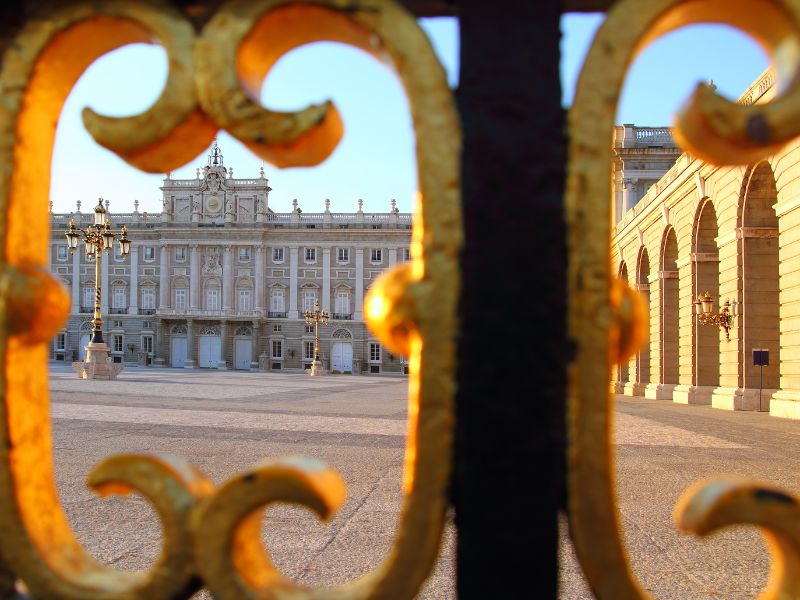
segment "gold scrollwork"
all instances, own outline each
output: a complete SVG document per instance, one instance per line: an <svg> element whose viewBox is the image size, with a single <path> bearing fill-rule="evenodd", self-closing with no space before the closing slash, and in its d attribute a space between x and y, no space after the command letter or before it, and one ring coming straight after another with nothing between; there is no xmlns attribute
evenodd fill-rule
<svg viewBox="0 0 800 600"><path fill-rule="evenodd" d="M198 36L177 10L163 2L107 1L84 2L75 0L28 22L5 54L0 77L0 203L0 271L0 359L4 363L0 380L0 589L15 577L21 579L34 597L68 599L159 599L187 597L205 580L220 597L249 598L255 588L267 598L288 591L307 597L366 598L413 598L433 566L444 524L452 445L458 255L461 238L458 166L460 131L452 94L429 40L411 15L390 0L284 0L234 1L224 4ZM78 77L99 56L121 45L156 39L165 46L171 64L167 85L158 101L143 114L114 120L86 110L84 122L97 141L144 171L167 171L190 160L207 145L222 126L262 157L281 165L314 164L327 157L341 137L341 122L331 104L290 114L273 113L257 105L256 93L272 65L292 47L317 40L334 40L360 47L395 69L408 95L416 137L420 190L414 218L412 264L386 276L396 285L375 284L370 301L410 307L387 328L388 314L371 314L368 323L388 347L402 347L409 356L409 424L404 477L404 501L397 538L384 564L358 581L339 588L307 590L294 585L269 566L250 510L274 500L298 501L327 516L343 498L343 486L334 472L306 461L276 461L236 478L215 493L204 476L180 460L166 457L112 457L92 471L89 482L100 494L138 490L151 500L164 524L164 547L155 567L144 573L119 572L96 562L77 542L60 507L54 482L45 343L68 313L68 299L51 277L42 272L49 229L47 208L52 150L60 108ZM245 587L231 587L219 569L231 565L242 575ZM221 547L206 528L212 521L225 542ZM18 329L20 310L28 317L27 329ZM229 508L219 498L238 499Z"/></svg>
<svg viewBox="0 0 800 600"><path fill-rule="evenodd" d="M764 600L774 600L800 597L800 505L797 498L768 484L730 477L698 482L685 492L675 509L675 519L680 529L703 537L728 526L748 524L760 527L772 558L769 584L760 598Z"/></svg>
<svg viewBox="0 0 800 600"><path fill-rule="evenodd" d="M612 406L608 388L611 366L624 355L624 336L635 333L619 290L613 291L609 254L611 189L608 171L613 156L610 141L618 98L628 67L638 52L656 38L676 28L698 22L717 22L739 27L763 45L773 58L779 79L789 82L781 97L767 104L748 107L732 104L702 85L678 117L676 137L691 154L718 164L743 164L757 162L800 133L800 78L796 77L800 39L800 3L794 0L621 0L612 6L588 53L569 118L569 155L566 208L569 231L569 331L577 346L577 357L570 367L568 430L569 435L568 466L570 533L587 580L598 598L624 600L648 597L628 569L626 554L620 538L614 494L613 454L610 437ZM786 590L796 590L797 569L789 573L779 565L796 563L795 512L787 510L767 513L769 502L737 503L737 510L730 509L733 491L728 487L729 495L716 500L717 527L742 521L766 527L787 559L773 567L781 583L770 587L763 598L795 597ZM690 518L703 510L710 523L712 511L702 499L723 489L726 484L712 483L700 490L698 502L684 501L693 509L683 513L683 527L703 533L699 520Z"/></svg>
<svg viewBox="0 0 800 600"><path fill-rule="evenodd" d="M276 501L289 502L311 509L323 520L327 520L345 502L346 488L340 476L320 462L301 458L286 458L275 461L267 461L228 482L208 501L199 506L194 518L196 548L198 568L214 597L222 600L249 597L274 597L276 590L289 591L303 591L300 587L287 580L273 564L260 540L261 520L261 509Z"/></svg>

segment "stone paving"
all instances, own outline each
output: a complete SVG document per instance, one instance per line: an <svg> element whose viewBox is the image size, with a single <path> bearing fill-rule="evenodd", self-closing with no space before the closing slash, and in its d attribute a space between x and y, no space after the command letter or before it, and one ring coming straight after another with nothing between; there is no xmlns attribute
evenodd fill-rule
<svg viewBox="0 0 800 600"><path fill-rule="evenodd" d="M291 579L308 586L330 586L350 581L375 568L385 558L394 538L401 502L400 486L406 416L407 378L384 376L333 376L317 378L287 373L254 373L128 368L116 382L81 381L60 365L50 369L57 485L68 517L82 543L100 560L122 569L148 568L159 552L160 526L150 506L139 497L99 499L85 489L83 481L90 468L111 453L165 452L185 456L218 484L264 458L291 454L318 457L340 472L348 487L348 502L326 526L304 509L282 506L269 510L262 534L278 567ZM798 422L752 413L736 413L619 396L615 432L621 520L633 568L643 587L659 598L754 598L766 580L769 562L765 546L753 528L736 528L703 541L676 532L672 522L672 508L684 489L697 479L722 473L738 473L775 483L800 494ZM449 523L436 568L419 597L425 599L454 599L454 531ZM591 599L568 539L562 535L561 599Z"/></svg>

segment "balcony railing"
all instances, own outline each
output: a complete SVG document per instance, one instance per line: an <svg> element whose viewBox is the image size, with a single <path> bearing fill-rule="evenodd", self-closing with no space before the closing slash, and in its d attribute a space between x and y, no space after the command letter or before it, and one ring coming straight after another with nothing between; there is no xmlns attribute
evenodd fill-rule
<svg viewBox="0 0 800 600"><path fill-rule="evenodd" d="M141 315L155 315L156 313L156 309L152 308L139 308L138 310L138 314Z"/></svg>
<svg viewBox="0 0 800 600"><path fill-rule="evenodd" d="M267 316L269 317L267 318L286 318L287 316L287 312L285 311L269 311Z"/></svg>
<svg viewBox="0 0 800 600"><path fill-rule="evenodd" d="M91 306L81 306L79 310L80 313L93 313L95 307Z"/></svg>
<svg viewBox="0 0 800 600"><path fill-rule="evenodd" d="M331 317L335 320L352 320L353 317L352 313L333 313Z"/></svg>
<svg viewBox="0 0 800 600"><path fill-rule="evenodd" d="M263 316L263 312L259 310L230 310L187 308L179 309L171 308L159 308L157 311L153 309L152 314L157 314L163 316L206 317L223 317L246 318L257 318Z"/></svg>
<svg viewBox="0 0 800 600"><path fill-rule="evenodd" d="M110 309L109 314L127 314L128 310L127 308L123 308L115 307Z"/></svg>

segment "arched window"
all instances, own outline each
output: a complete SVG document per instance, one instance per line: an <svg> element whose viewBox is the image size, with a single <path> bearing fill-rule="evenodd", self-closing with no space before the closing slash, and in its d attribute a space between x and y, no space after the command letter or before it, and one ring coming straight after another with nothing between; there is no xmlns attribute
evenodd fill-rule
<svg viewBox="0 0 800 600"><path fill-rule="evenodd" d="M208 278L205 283L205 309L211 311L216 311L221 310L221 300L222 302L221 285L219 279L215 278Z"/></svg>
<svg viewBox="0 0 800 600"><path fill-rule="evenodd" d="M123 311L127 305L127 283L122 280L116 280L111 283L111 305L112 311Z"/></svg>
<svg viewBox="0 0 800 600"><path fill-rule="evenodd" d="M243 312L253 311L253 287L251 279L248 277L242 277L237 280L236 287L236 294L237 310Z"/></svg>
<svg viewBox="0 0 800 600"><path fill-rule="evenodd" d="M271 292L269 316L275 318L286 317L286 307L285 300L286 288L282 285L278 284L271 287Z"/></svg>

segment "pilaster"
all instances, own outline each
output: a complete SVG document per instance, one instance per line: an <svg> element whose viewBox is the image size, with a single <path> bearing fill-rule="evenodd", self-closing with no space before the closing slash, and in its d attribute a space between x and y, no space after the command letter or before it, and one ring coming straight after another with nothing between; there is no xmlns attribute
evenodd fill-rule
<svg viewBox="0 0 800 600"><path fill-rule="evenodd" d="M109 299L110 295L109 284L109 263L112 259L113 255L113 248L111 251L107 252L103 250L97 253L103 252L101 269L101 311L104 316L109 315Z"/></svg>
<svg viewBox="0 0 800 600"><path fill-rule="evenodd" d="M234 281L233 274L234 269L233 262L232 247L226 244L223 249L223 305L222 307L224 311L229 312L233 310Z"/></svg>
<svg viewBox="0 0 800 600"><path fill-rule="evenodd" d="M200 252L197 244L191 244L190 249L190 309L195 310L199 309L200 272Z"/></svg>
<svg viewBox="0 0 800 600"><path fill-rule="evenodd" d="M356 277L355 294L354 321L363 321L364 276L364 248L356 248L355 250L356 262Z"/></svg>
<svg viewBox="0 0 800 600"><path fill-rule="evenodd" d="M169 271L169 246L165 244L161 246L160 253L159 286L159 309L166 309L170 307L169 290L170 286Z"/></svg>
<svg viewBox="0 0 800 600"><path fill-rule="evenodd" d="M290 256L290 268L289 301L289 311L288 318L293 319L299 318L298 315L297 305L298 295L298 246L293 246L289 248Z"/></svg>
<svg viewBox="0 0 800 600"><path fill-rule="evenodd" d="M80 280L81 268L80 256L81 254L81 249L77 248L72 255L72 300L71 313L75 314L79 313L80 308L81 278Z"/></svg>
<svg viewBox="0 0 800 600"><path fill-rule="evenodd" d="M255 249L255 289L254 310L263 313L265 304L265 250L260 243Z"/></svg>
<svg viewBox="0 0 800 600"><path fill-rule="evenodd" d="M331 292L330 288L331 280L331 247L323 247L323 281L322 296L321 309L330 312L330 304Z"/></svg>
<svg viewBox="0 0 800 600"><path fill-rule="evenodd" d="M134 315L138 314L138 296L139 292L138 281L138 261L139 247L136 245L131 245L129 261L130 260L129 298L129 305L128 312L130 315Z"/></svg>

